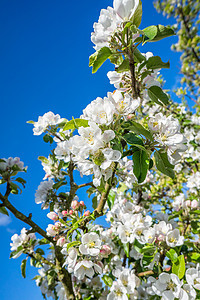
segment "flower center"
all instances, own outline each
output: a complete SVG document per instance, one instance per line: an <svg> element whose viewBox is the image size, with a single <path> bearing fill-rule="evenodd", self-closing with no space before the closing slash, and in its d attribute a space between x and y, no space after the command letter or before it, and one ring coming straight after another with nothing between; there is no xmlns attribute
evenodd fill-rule
<svg viewBox="0 0 200 300"><path fill-rule="evenodd" d="M95 246L95 242L89 242L88 244L89 248L93 248Z"/></svg>

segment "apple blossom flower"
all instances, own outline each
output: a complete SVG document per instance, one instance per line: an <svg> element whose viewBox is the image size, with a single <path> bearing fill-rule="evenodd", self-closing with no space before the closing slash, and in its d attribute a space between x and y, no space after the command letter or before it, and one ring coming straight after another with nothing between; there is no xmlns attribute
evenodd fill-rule
<svg viewBox="0 0 200 300"><path fill-rule="evenodd" d="M3 171L7 171L11 169L12 169L12 167L16 165L22 172L24 169L24 164L22 161L21 162L19 157L12 158L14 157L9 157L8 159L4 158L3 158L0 160L4 160L0 162L0 173L5 172Z"/></svg>
<svg viewBox="0 0 200 300"><path fill-rule="evenodd" d="M31 240L36 240L36 237L34 233L31 233L27 234L27 230L24 228L23 228L20 235L16 234L15 234L11 237L12 243L10 243L11 249L11 251L15 251L21 246L26 245ZM16 253L16 254L11 257L13 258L17 258L22 254L24 249L23 250L23 246L22 249Z"/></svg>
<svg viewBox="0 0 200 300"><path fill-rule="evenodd" d="M81 260L83 261L78 262L75 267L74 270L74 274L76 278L77 276L78 280L81 280L86 276L90 278L92 278L93 277L95 273L93 268L93 264L94 265L92 261L85 260Z"/></svg>
<svg viewBox="0 0 200 300"><path fill-rule="evenodd" d="M87 255L96 256L100 253L101 241L98 234L94 233L95 232L91 232L83 235L81 239L82 243L79 247L79 250L81 254Z"/></svg>
<svg viewBox="0 0 200 300"><path fill-rule="evenodd" d="M183 245L184 241L184 236L180 236L180 233L178 229L174 229L174 230L168 232L166 236L166 241L167 245L171 247L174 247L178 246Z"/></svg>
<svg viewBox="0 0 200 300"><path fill-rule="evenodd" d="M114 10L118 15L119 17L125 21L131 20L139 4L139 0L114 0L113 5Z"/></svg>
<svg viewBox="0 0 200 300"><path fill-rule="evenodd" d="M60 118L60 115L54 115L54 113L50 111L51 112L46 113L42 116L39 116L38 121L36 122L34 122L34 127L33 129L34 135L40 135L46 130L48 126L51 126L56 125L62 122L64 120Z"/></svg>
<svg viewBox="0 0 200 300"><path fill-rule="evenodd" d="M43 202L46 202L48 198L48 195L52 188L54 183L53 180L51 180L47 181L41 182L35 194L35 200L36 204L39 204Z"/></svg>
<svg viewBox="0 0 200 300"><path fill-rule="evenodd" d="M185 273L186 279L188 284L195 288L195 289L200 290L200 270L199 272L198 266L195 268L190 268L186 270L186 275Z"/></svg>
<svg viewBox="0 0 200 300"><path fill-rule="evenodd" d="M128 300L127 291L125 287L120 283L122 282L116 281L115 281L110 289L110 293L108 295L107 300Z"/></svg>
<svg viewBox="0 0 200 300"><path fill-rule="evenodd" d="M161 273L159 276L158 280L152 285L152 289L155 294L162 297L164 299L169 300L173 300L176 298L180 299L179 296L180 296L182 283L178 277L178 276L172 273L171 274L165 273Z"/></svg>

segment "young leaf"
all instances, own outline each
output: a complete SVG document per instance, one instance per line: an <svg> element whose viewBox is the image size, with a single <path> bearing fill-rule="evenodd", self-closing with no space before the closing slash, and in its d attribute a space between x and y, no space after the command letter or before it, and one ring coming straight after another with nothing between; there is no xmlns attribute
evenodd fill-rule
<svg viewBox="0 0 200 300"><path fill-rule="evenodd" d="M135 26L136 24L136 27L139 27L141 23L142 17L142 4L141 0L139 0L139 4L132 18L132 21Z"/></svg>
<svg viewBox="0 0 200 300"><path fill-rule="evenodd" d="M145 59L145 58L137 48L134 50L134 59L137 63L141 63L146 60Z"/></svg>
<svg viewBox="0 0 200 300"><path fill-rule="evenodd" d="M112 53L110 49L107 47L103 47L91 56L90 57L89 62L89 66L93 66L92 73L98 72L97 71L104 62L110 57Z"/></svg>
<svg viewBox="0 0 200 300"><path fill-rule="evenodd" d="M128 144L133 145L138 145L136 144L141 145L143 146L143 142L142 139L137 136L135 136L137 135L131 132L128 133L123 136L123 137Z"/></svg>
<svg viewBox="0 0 200 300"><path fill-rule="evenodd" d="M157 169L164 174L172 178L172 180L175 176L173 169L174 167L175 166L171 165L168 159L167 153L163 152L160 150L161 151L156 151L154 154L156 165Z"/></svg>
<svg viewBox="0 0 200 300"><path fill-rule="evenodd" d="M172 262L173 263L177 262L178 258L178 255L174 249L170 249L166 254L166 255Z"/></svg>
<svg viewBox="0 0 200 300"><path fill-rule="evenodd" d="M4 214L5 215L9 216L9 214L6 208L4 207L0 207L0 213Z"/></svg>
<svg viewBox="0 0 200 300"><path fill-rule="evenodd" d="M111 190L109 193L108 197L107 198L107 202L110 210L112 207L113 207L115 198L116 196L115 192Z"/></svg>
<svg viewBox="0 0 200 300"><path fill-rule="evenodd" d="M22 276L24 279L26 276L26 267L27 259L23 259L25 260L22 260L21 266L21 270Z"/></svg>
<svg viewBox="0 0 200 300"><path fill-rule="evenodd" d="M158 56L153 56L149 58L147 62L146 67L149 69L153 69L151 70L155 69L166 68L170 68L170 63L168 62L166 63L162 62L161 58Z"/></svg>
<svg viewBox="0 0 200 300"><path fill-rule="evenodd" d="M116 70L118 73L125 72L130 70L129 61L130 60L126 59L125 60L124 59L122 63L118 68L117 66Z"/></svg>
<svg viewBox="0 0 200 300"><path fill-rule="evenodd" d="M158 41L164 38L169 37L173 35L175 35L175 33L172 28L168 27L170 26L157 25L158 26L153 25L148 27L142 30L145 35L145 42L153 42Z"/></svg>
<svg viewBox="0 0 200 300"><path fill-rule="evenodd" d="M138 183L142 183L145 180L149 166L148 156L147 156L146 152L138 148L135 148L135 150L133 154L133 170L134 174L137 178L138 179Z"/></svg>
<svg viewBox="0 0 200 300"><path fill-rule="evenodd" d="M125 253L128 259L129 255L129 243L125 243L127 244L123 244L123 248Z"/></svg>
<svg viewBox="0 0 200 300"><path fill-rule="evenodd" d="M180 255L175 263L173 263L172 268L172 272L178 276L180 280L181 279L184 277L185 273L185 262L184 255Z"/></svg>
<svg viewBox="0 0 200 300"><path fill-rule="evenodd" d="M72 247L79 245L81 242L79 241L74 241L72 242L67 244L67 251Z"/></svg>
<svg viewBox="0 0 200 300"><path fill-rule="evenodd" d="M151 99L151 100L160 105L168 105L169 103L169 99L167 95L167 94L164 93L160 87L156 86L151 86L148 90L148 94Z"/></svg>
<svg viewBox="0 0 200 300"><path fill-rule="evenodd" d="M156 37L157 33L157 27L154 25L148 27L144 29L143 30L143 31L148 41L149 39L150 41L154 39Z"/></svg>
<svg viewBox="0 0 200 300"><path fill-rule="evenodd" d="M131 125L128 129L131 131L135 132L136 134L140 134L144 136L148 139L153 142L154 140L152 135L151 132L146 129L140 124L134 121L131 121Z"/></svg>
<svg viewBox="0 0 200 300"><path fill-rule="evenodd" d="M102 279L107 286L111 287L113 283L113 282L112 278L107 275L103 275Z"/></svg>
<svg viewBox="0 0 200 300"><path fill-rule="evenodd" d="M88 121L83 119L73 119L69 121L68 121L63 128L63 131L76 129L80 127L88 127Z"/></svg>

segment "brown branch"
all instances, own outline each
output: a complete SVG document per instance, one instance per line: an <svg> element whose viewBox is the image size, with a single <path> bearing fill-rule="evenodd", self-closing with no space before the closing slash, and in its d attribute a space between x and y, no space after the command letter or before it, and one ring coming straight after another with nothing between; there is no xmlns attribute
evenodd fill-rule
<svg viewBox="0 0 200 300"><path fill-rule="evenodd" d="M60 251L59 247L55 247L56 266L59 281L62 283L62 284L65 290L66 296L67 296L66 298L70 300L75 300L75 297L73 289L72 281L71 276L65 268L63 268L63 265L65 261L63 256L61 252Z"/></svg>
<svg viewBox="0 0 200 300"><path fill-rule="evenodd" d="M105 187L105 191L103 192L99 203L97 207L94 212L96 214L94 215L101 216L103 214L103 210L107 200L107 198L112 187L114 178L118 163L116 161L115 164L112 176L110 181L110 185L107 181Z"/></svg>
<svg viewBox="0 0 200 300"><path fill-rule="evenodd" d="M52 238L47 235L46 232L35 223L31 220L30 215L27 217L22 213L19 211L9 202L8 197L11 191L9 183L7 183L7 188L6 192L4 196L0 193L0 199L3 203L5 207L9 209L14 215L16 218L31 226L34 231L38 233L45 238L50 242L54 244L56 260L56 266L58 277L61 282L62 283L66 293L67 299L73 300L75 299L75 295L74 295L72 283L71 276L68 272L63 266L64 262L64 257L60 251L60 247L55 245L55 243ZM41 256L37 253L35 254L39 257L37 258L40 259L45 263L49 264L46 259Z"/></svg>
<svg viewBox="0 0 200 300"><path fill-rule="evenodd" d="M143 272L137 274L137 276L142 277L143 276L152 275L155 273L151 270Z"/></svg>
<svg viewBox="0 0 200 300"><path fill-rule="evenodd" d="M83 187L90 186L94 187L93 182L88 182L90 183L81 184L77 186L77 189L79 189Z"/></svg>
<svg viewBox="0 0 200 300"><path fill-rule="evenodd" d="M4 197L0 192L0 199L3 203L3 205L13 213L16 218L22 221L32 227L33 231L38 233L45 238L50 242L53 242L52 238L47 235L45 231L34 222L30 219L32 218L26 216L15 208L9 201L8 198L9 193L7 192L6 193ZM9 191L9 187L8 186L7 191L8 191Z"/></svg>

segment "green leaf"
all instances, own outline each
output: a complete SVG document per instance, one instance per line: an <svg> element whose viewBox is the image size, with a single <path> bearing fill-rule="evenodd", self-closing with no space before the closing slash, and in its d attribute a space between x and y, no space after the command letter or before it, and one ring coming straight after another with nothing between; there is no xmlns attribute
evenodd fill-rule
<svg viewBox="0 0 200 300"><path fill-rule="evenodd" d="M157 34L155 38L154 37L153 41L158 41L171 36L176 35L173 29L169 26L158 25L156 26L157 28Z"/></svg>
<svg viewBox="0 0 200 300"><path fill-rule="evenodd" d="M155 69L166 68L170 68L170 64L169 62L165 63L163 62L159 56L153 56L149 58L146 65L147 68L150 69L154 70Z"/></svg>
<svg viewBox="0 0 200 300"><path fill-rule="evenodd" d="M160 87L156 86L151 86L148 90L148 94L151 99L151 100L160 105L168 105L169 103L169 99L167 95L167 94L164 93Z"/></svg>
<svg viewBox="0 0 200 300"><path fill-rule="evenodd" d="M156 248L155 246L150 245L148 246L144 246L141 251L141 253L145 254L145 256L153 256L155 252Z"/></svg>
<svg viewBox="0 0 200 300"><path fill-rule="evenodd" d="M107 196L107 201L109 209L111 210L112 206L113 207L116 195L114 191L112 189L109 193L108 198Z"/></svg>
<svg viewBox="0 0 200 300"><path fill-rule="evenodd" d="M93 66L92 73L98 72L97 71L104 62L110 57L112 53L111 51L108 47L104 47L102 48L92 55L90 56L89 61L89 66Z"/></svg>
<svg viewBox="0 0 200 300"><path fill-rule="evenodd" d="M62 180L58 182L53 185L53 189L56 189L57 190L62 186L67 184L67 181Z"/></svg>
<svg viewBox="0 0 200 300"><path fill-rule="evenodd" d="M147 38L145 39L149 40L152 40L156 37L157 33L157 27L153 25L154 26L150 26L144 29L143 30L144 33Z"/></svg>
<svg viewBox="0 0 200 300"><path fill-rule="evenodd" d="M175 263L173 263L172 268L172 273L176 274L179 278L180 279L182 279L184 277L185 271L185 262L184 255L180 255Z"/></svg>
<svg viewBox="0 0 200 300"><path fill-rule="evenodd" d="M194 252L191 254L191 259L195 261L200 262L200 253Z"/></svg>
<svg viewBox="0 0 200 300"><path fill-rule="evenodd" d="M10 182L11 192L13 194L18 194L18 189L19 189L18 185L14 184L16 183Z"/></svg>
<svg viewBox="0 0 200 300"><path fill-rule="evenodd" d="M74 241L72 242L67 244L67 251L72 247L80 245L82 243L79 241Z"/></svg>
<svg viewBox="0 0 200 300"><path fill-rule="evenodd" d="M0 213L4 214L5 215L9 216L9 214L6 208L2 206L1 208L0 206Z"/></svg>
<svg viewBox="0 0 200 300"><path fill-rule="evenodd" d="M48 141L51 145L53 143L53 139L49 134L45 134L43 137L44 142L48 143Z"/></svg>
<svg viewBox="0 0 200 300"><path fill-rule="evenodd" d="M164 174L172 178L172 180L175 176L173 169L175 167L169 163L171 162L168 161L167 153L160 150L154 153L155 160L157 169Z"/></svg>
<svg viewBox="0 0 200 300"><path fill-rule="evenodd" d="M80 127L88 127L88 120L80 119L73 119L69 121L68 121L63 128L63 131L77 129Z"/></svg>
<svg viewBox="0 0 200 300"><path fill-rule="evenodd" d="M22 179L24 178L19 177L14 180L22 184L22 185L25 189L26 180Z"/></svg>
<svg viewBox="0 0 200 300"><path fill-rule="evenodd" d="M137 144L143 146L143 142L141 138L140 138L135 134L131 132L128 133L124 135L123 136L123 140L124 138L126 142L131 145L136 145L137 147Z"/></svg>
<svg viewBox="0 0 200 300"><path fill-rule="evenodd" d="M50 242L45 238L43 238L39 240L39 244L41 245L48 244Z"/></svg>
<svg viewBox="0 0 200 300"><path fill-rule="evenodd" d="M50 163L49 162L49 161L46 157L42 156L39 156L38 159L39 160L46 164Z"/></svg>
<svg viewBox="0 0 200 300"><path fill-rule="evenodd" d="M136 27L139 27L141 23L142 17L142 4L141 0L139 2L139 4L132 18L131 19L134 25L136 25Z"/></svg>
<svg viewBox="0 0 200 300"><path fill-rule="evenodd" d="M177 262L178 258L178 255L174 249L170 249L166 254L166 255L172 262L173 263Z"/></svg>
<svg viewBox="0 0 200 300"><path fill-rule="evenodd" d="M17 250L11 252L10 257L11 258L18 254L22 249L23 251L23 246L22 245L18 247Z"/></svg>
<svg viewBox="0 0 200 300"><path fill-rule="evenodd" d="M34 124L35 122L31 120L26 122L26 123L30 124Z"/></svg>
<svg viewBox="0 0 200 300"><path fill-rule="evenodd" d="M138 148L135 148L132 159L133 159L133 170L134 174L138 180L138 183L142 183L145 180L149 166L149 162L148 157L145 151L142 150Z"/></svg>
<svg viewBox="0 0 200 300"><path fill-rule="evenodd" d="M134 50L134 58L135 62L140 63L141 63L146 60L146 59L137 48Z"/></svg>
<svg viewBox="0 0 200 300"><path fill-rule="evenodd" d="M34 252L41 254L39 255L45 255L45 251L44 253L43 249L39 248L36 248L38 249Z"/></svg>
<svg viewBox="0 0 200 300"><path fill-rule="evenodd" d="M122 64L120 66L115 69L118 73L125 72L130 70L129 61L130 60L127 59L123 60Z"/></svg>
<svg viewBox="0 0 200 300"><path fill-rule="evenodd" d="M92 205L93 209L96 209L97 207L97 196L93 197L92 201Z"/></svg>
<svg viewBox="0 0 200 300"><path fill-rule="evenodd" d="M103 275L102 279L107 286L111 287L113 283L113 282L112 278L107 275Z"/></svg>
<svg viewBox="0 0 200 300"><path fill-rule="evenodd" d="M21 273L23 278L26 278L26 267L27 259L23 259L25 260L22 260L21 267Z"/></svg>
<svg viewBox="0 0 200 300"><path fill-rule="evenodd" d="M157 26L153 25L148 27L144 29L143 30L143 31L145 35L145 42L153 42L158 41L164 38L169 37L176 34L175 33L173 30L173 29L168 26L158 25Z"/></svg>
<svg viewBox="0 0 200 300"><path fill-rule="evenodd" d="M129 129L129 130L134 132L134 133L143 135L144 136L148 139L153 142L154 140L152 135L150 131L146 129L140 124L134 121L131 121L131 126L127 128Z"/></svg>
<svg viewBox="0 0 200 300"><path fill-rule="evenodd" d="M127 258L129 257L129 243L125 243L127 244L123 244L123 248Z"/></svg>

